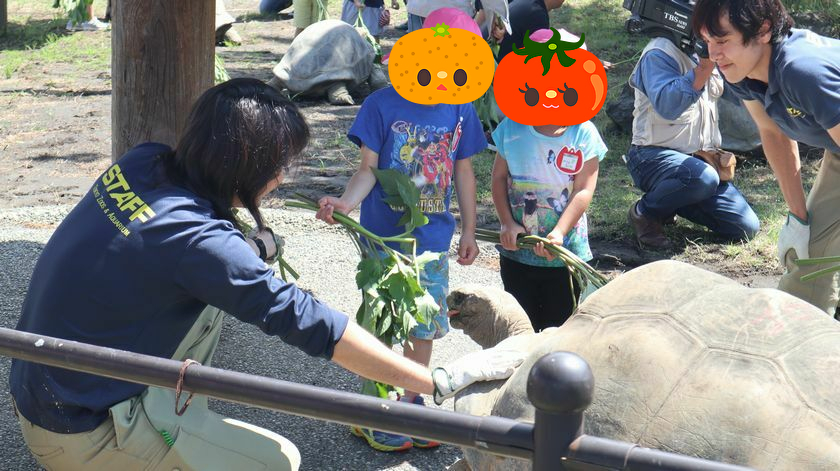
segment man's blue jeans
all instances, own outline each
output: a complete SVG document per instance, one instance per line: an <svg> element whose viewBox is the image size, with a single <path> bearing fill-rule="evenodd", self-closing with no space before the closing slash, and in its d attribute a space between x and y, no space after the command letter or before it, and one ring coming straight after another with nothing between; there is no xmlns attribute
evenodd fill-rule
<svg viewBox="0 0 840 471"><path fill-rule="evenodd" d="M709 165L700 159L671 149L661 147L632 145L627 154L627 167L635 185L645 193L641 199L638 208L644 216L660 220L677 215L708 228L716 234L732 240L743 240L752 238L759 230L758 218L744 197L731 182L720 182L717 172Z"/></svg>
<svg viewBox="0 0 840 471"><path fill-rule="evenodd" d="M280 11L289 7L293 4L291 0L261 0L259 5L259 9L260 13L264 15L269 14L275 14L280 12Z"/></svg>

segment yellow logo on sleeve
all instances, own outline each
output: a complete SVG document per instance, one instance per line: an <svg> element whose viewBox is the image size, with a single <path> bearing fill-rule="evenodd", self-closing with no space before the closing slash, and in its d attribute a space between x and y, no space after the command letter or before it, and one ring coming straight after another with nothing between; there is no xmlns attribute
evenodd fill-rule
<svg viewBox="0 0 840 471"><path fill-rule="evenodd" d="M792 107L787 107L787 111L790 117L797 118L804 116L803 112Z"/></svg>

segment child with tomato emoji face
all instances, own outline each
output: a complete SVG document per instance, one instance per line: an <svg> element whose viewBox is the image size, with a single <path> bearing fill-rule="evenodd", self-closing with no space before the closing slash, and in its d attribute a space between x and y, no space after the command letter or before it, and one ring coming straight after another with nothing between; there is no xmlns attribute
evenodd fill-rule
<svg viewBox="0 0 840 471"><path fill-rule="evenodd" d="M536 331L563 324L572 313L580 291L563 262L552 257L541 242L532 250L516 249L517 234L537 235L566 248L585 261L593 258L588 241L587 209L594 193L600 160L604 158L607 148L594 125L588 121L602 106L607 81L601 63L594 55L560 39L560 32L540 30L531 35L531 45L538 40L547 55L540 57L532 55L533 50L514 49L514 54L508 54L498 66L494 83L494 93L503 113L507 116L492 134L498 149L492 175L492 195L501 225L500 271L505 290L511 293L526 311ZM563 65L554 53L565 48L575 57L569 66Z"/></svg>

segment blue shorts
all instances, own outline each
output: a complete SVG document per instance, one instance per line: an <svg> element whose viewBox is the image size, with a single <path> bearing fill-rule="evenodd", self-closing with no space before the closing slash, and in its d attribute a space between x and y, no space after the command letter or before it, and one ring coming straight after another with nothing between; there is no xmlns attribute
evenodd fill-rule
<svg viewBox="0 0 840 471"><path fill-rule="evenodd" d="M438 260L429 262L425 265L420 274L420 283L436 301L440 308L437 314L427 325L419 324L410 331L410 336L422 340L431 340L441 338L447 334L449 330L448 309L446 300L449 290L449 266L447 253L440 253Z"/></svg>

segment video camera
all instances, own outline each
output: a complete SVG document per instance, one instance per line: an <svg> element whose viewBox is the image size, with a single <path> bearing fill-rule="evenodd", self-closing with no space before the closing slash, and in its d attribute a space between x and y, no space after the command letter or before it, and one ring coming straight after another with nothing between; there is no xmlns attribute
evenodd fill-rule
<svg viewBox="0 0 840 471"><path fill-rule="evenodd" d="M701 57L708 58L708 50L704 41L695 35L691 29L691 17L696 0L624 0L623 7L631 12L631 16L625 23L626 29L631 33L644 33L654 37L666 37L688 55L696 53Z"/></svg>

